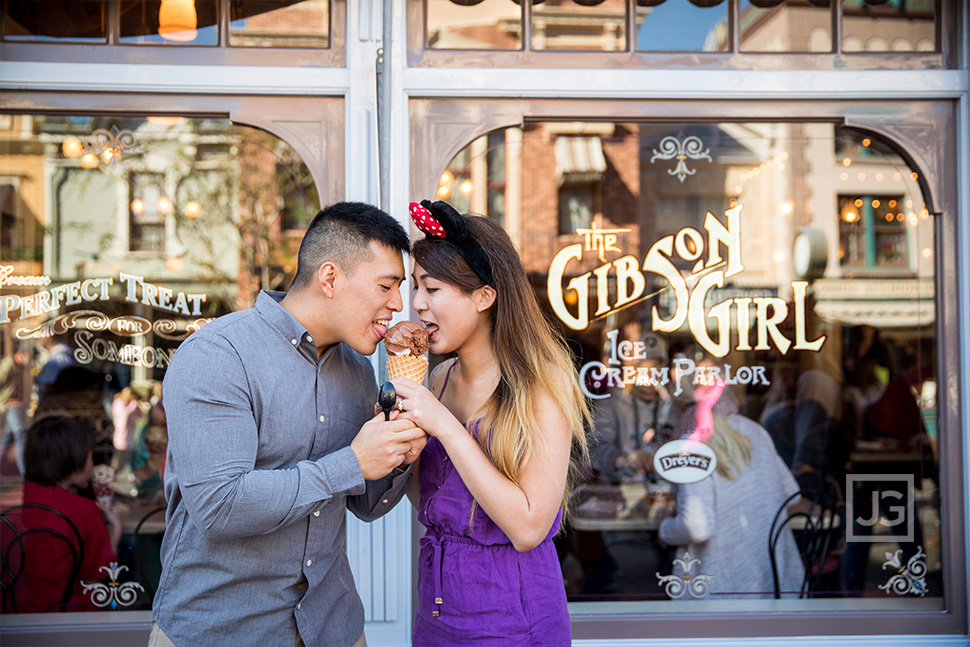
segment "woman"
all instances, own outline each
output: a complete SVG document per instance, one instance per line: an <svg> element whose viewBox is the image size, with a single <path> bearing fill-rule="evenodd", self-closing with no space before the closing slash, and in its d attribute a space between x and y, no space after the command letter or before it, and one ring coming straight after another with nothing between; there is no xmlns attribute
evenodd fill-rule
<svg viewBox="0 0 970 647"><path fill-rule="evenodd" d="M720 599L736 597L744 599L773 596L774 586L770 558L765 549L775 514L785 500L799 491L796 481L778 454L768 433L754 421L740 414L733 398L721 385L698 388L695 394L696 403L683 412L674 433L704 442L714 450L718 460L715 473L703 480L678 486L676 515L662 520L658 535L664 543L678 547L677 553L680 558L685 551L699 560L698 573L714 575L710 590ZM780 591L798 594L804 575L802 562L789 526L785 526L775 551L778 567Z"/></svg>
<svg viewBox="0 0 970 647"><path fill-rule="evenodd" d="M437 354L455 353L456 357L439 365L430 378L430 390L405 378L395 380L403 414L432 436L414 468L419 474L412 482L412 502L418 499L419 519L428 529L421 543L418 580L418 603L412 645L560 646L570 644L571 636L563 582L553 539L559 530L572 466L571 449L585 457L585 426L590 418L568 350L543 317L515 249L504 230L486 218L461 216L444 202L412 204L412 218L429 236L413 244L414 308L429 333L430 350Z"/></svg>

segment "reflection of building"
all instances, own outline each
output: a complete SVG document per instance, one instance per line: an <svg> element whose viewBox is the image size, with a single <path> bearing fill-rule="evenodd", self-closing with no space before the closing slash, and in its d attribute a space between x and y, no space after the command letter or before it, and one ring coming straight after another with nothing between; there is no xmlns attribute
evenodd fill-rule
<svg viewBox="0 0 970 647"><path fill-rule="evenodd" d="M743 272L710 296L709 306L740 289L792 300L791 281L798 280L793 253L795 238L804 230L818 231L824 241L824 272L814 286L816 310L825 322L850 326L878 319L887 327L906 330L917 337L933 325L933 231L917 185L905 161L881 141L830 124L728 123L684 127L634 123L546 122L490 133L459 153L439 182L438 195L462 208L501 220L519 243L526 270L540 277L557 251L598 231L615 235L612 254L587 254L570 266L564 282L592 272L591 287L606 279L613 299L617 291L615 272L595 269L625 253L641 261L652 244L687 227L702 229L707 212L723 220L726 209L741 203ZM672 295L659 280L645 290L655 292L662 312L673 307ZM590 311L603 311L603 304L590 303ZM689 273L690 263L680 262L679 267Z"/></svg>
<svg viewBox="0 0 970 647"><path fill-rule="evenodd" d="M932 0L920 0L897 3L848 0L842 3L842 51L849 52L908 51L932 51L934 47L934 8ZM754 52L790 51L809 52L830 52L832 45L832 29L830 12L825 4L803 0L789 0L785 2L755 2L741 14L742 50Z"/></svg>
<svg viewBox="0 0 970 647"><path fill-rule="evenodd" d="M163 369L173 340L182 339L194 319L214 316L234 308L238 302L251 303L260 287L282 287L295 270L295 249L282 232L305 222L308 208L300 197L301 180L289 150L261 132L227 131L224 124L205 125L181 118L126 120L109 125L90 118L13 119L16 127L0 142L6 161L4 168L16 168L20 174L4 184L4 267L11 267L3 292L18 294L24 304L41 286L11 284L25 277L44 277L44 292L90 280L105 282L105 293L94 306L87 297L60 299L51 295L50 306L31 311L22 308L18 325L27 330L76 308L93 307L110 317L140 317L159 325L168 320L180 333L159 337L152 331L127 341L162 358L157 362L134 361L124 346L120 352L121 361L134 366L132 379L139 382L162 375L151 368ZM122 340L95 352L95 360L113 357ZM74 346L90 347L90 336L75 340ZM12 348L14 335L4 335L4 344ZM17 308L11 308L10 316L17 321Z"/></svg>
<svg viewBox="0 0 970 647"><path fill-rule="evenodd" d="M621 0L602 0L588 7L570 1L548 0L532 7L532 47L537 50L575 50L622 51L626 46L626 3ZM451 0L432 0L428 3L429 21L433 26L428 35L430 46L436 49L517 49L522 36L522 22L520 8L508 3L485 2L476 8L477 3L456 3ZM637 10L637 23L642 22L643 11Z"/></svg>
<svg viewBox="0 0 970 647"><path fill-rule="evenodd" d="M0 141L3 147L0 151L0 252L0 259L10 262L14 265L16 274L29 275L42 275L43 243L44 228L46 224L44 204L44 185L30 180L43 174L43 157L40 144L31 139L33 119L29 116L5 115L0 117Z"/></svg>

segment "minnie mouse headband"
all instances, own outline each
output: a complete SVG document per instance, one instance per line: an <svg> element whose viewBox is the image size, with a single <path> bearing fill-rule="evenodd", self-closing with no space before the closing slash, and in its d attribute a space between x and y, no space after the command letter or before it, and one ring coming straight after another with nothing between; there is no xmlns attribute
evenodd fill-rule
<svg viewBox="0 0 970 647"><path fill-rule="evenodd" d="M430 236L440 238L453 245L474 271L485 283L495 288L490 260L482 247L469 231L463 218L455 209L445 202L439 201L433 203L424 199L420 204L411 201L409 208L411 217L418 229Z"/></svg>

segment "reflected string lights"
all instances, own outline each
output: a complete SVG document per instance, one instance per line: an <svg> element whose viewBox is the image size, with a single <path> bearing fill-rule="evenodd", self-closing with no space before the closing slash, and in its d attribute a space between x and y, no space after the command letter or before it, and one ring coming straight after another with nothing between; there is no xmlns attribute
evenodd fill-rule
<svg viewBox="0 0 970 647"><path fill-rule="evenodd" d="M771 157L760 161L760 162L741 174L739 179L739 183L735 188L735 192L739 195L743 193L745 184L751 180L761 175L771 169L782 171L787 167L785 163L789 156L788 152L782 152Z"/></svg>

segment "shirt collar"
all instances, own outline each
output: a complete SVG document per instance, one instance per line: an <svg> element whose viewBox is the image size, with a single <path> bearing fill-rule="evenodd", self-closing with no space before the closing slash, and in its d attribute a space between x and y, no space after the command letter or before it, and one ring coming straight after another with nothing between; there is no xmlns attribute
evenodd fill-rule
<svg viewBox="0 0 970 647"><path fill-rule="evenodd" d="M288 312L279 304L286 295L283 291L261 290L256 300L255 309L275 328L285 337L287 341L315 363L318 359L316 342L304 327Z"/></svg>

